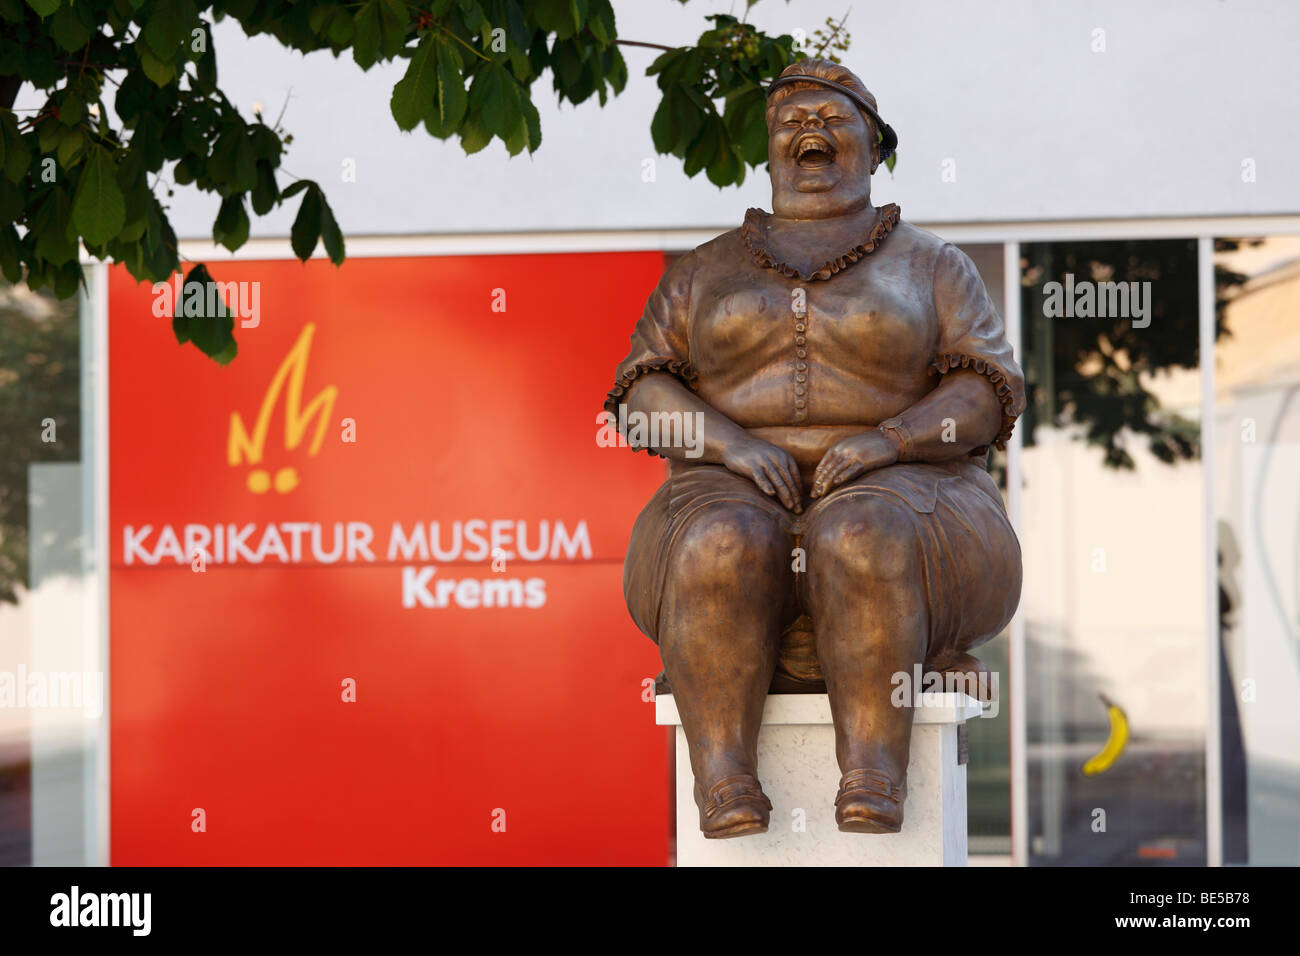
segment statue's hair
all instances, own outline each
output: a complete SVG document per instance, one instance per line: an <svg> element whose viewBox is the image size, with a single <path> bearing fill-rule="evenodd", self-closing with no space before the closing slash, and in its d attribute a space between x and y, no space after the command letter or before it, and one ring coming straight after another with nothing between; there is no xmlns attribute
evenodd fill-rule
<svg viewBox="0 0 1300 956"><path fill-rule="evenodd" d="M819 58L805 58L786 67L777 79L790 75L809 75L833 82L850 90L862 97L876 110L877 100L857 75L843 65ZM769 129L777 103L798 90L812 90L825 91L827 87L807 81L793 81L774 90L768 100L765 116ZM865 111L858 107L872 134L873 153L878 155L881 132L875 120Z"/></svg>

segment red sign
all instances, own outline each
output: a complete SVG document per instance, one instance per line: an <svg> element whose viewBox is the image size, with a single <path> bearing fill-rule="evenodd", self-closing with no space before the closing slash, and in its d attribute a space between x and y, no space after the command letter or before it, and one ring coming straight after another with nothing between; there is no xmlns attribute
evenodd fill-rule
<svg viewBox="0 0 1300 956"><path fill-rule="evenodd" d="M662 462L596 444L601 401L632 324L665 265L659 253L352 259L339 270L325 261L226 262L212 269L237 317L238 357L226 368L176 342L166 313L184 302L114 269L110 285L111 799L113 864L664 864L669 817L668 746L643 687L659 670L656 648L631 625L621 593L621 563L633 519L663 477Z"/></svg>

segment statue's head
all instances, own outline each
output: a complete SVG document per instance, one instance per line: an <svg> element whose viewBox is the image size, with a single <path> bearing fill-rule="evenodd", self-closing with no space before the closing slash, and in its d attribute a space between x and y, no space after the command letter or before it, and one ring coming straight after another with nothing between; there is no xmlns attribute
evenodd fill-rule
<svg viewBox="0 0 1300 956"><path fill-rule="evenodd" d="M893 151L898 141L892 129L880 119L875 98L853 72L834 62L808 58L792 64L769 86L766 116L769 133L769 165L773 191L773 210L779 217L799 219L823 218L853 212L870 204L870 175Z"/></svg>

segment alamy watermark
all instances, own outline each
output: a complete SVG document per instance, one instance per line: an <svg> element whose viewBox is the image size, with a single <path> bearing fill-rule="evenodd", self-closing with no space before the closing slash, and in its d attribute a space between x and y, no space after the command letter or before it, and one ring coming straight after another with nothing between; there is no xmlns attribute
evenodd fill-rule
<svg viewBox="0 0 1300 956"><path fill-rule="evenodd" d="M53 894L50 899L51 909L49 920L52 927L116 927L129 928L134 936L148 936L151 931L151 892L82 892L79 886L74 884L68 891Z"/></svg>
<svg viewBox="0 0 1300 956"><path fill-rule="evenodd" d="M1132 318L1132 328L1145 330L1151 323L1152 281L1113 282L1109 281L1075 280L1073 273L1066 273L1064 282L1050 281L1043 286L1043 315L1049 318Z"/></svg>
<svg viewBox="0 0 1300 956"><path fill-rule="evenodd" d="M152 311L155 316L172 318L178 315L189 317L217 317L219 306L240 319L240 328L256 328L260 323L260 281L200 282L196 281L185 282L178 272L171 282L157 282L153 284L154 301Z"/></svg>
<svg viewBox="0 0 1300 956"><path fill-rule="evenodd" d="M629 411L626 405L619 404L617 418L608 411L601 411L595 419L599 428L595 440L599 447L631 447L640 449L685 448L685 458L695 459L702 456L704 448L704 412L653 412Z"/></svg>
<svg viewBox="0 0 1300 956"><path fill-rule="evenodd" d="M897 671L890 677L893 688L890 699L893 707L926 707L925 694L952 693L962 693L988 704L983 716L991 718L996 717L999 711L999 676L997 672L985 670L960 672L956 671L922 671L922 665L916 664L911 671Z"/></svg>
<svg viewBox="0 0 1300 956"><path fill-rule="evenodd" d="M98 718L104 714L104 672L29 671L24 664L20 664L15 672L0 669L0 708L81 709L87 717Z"/></svg>

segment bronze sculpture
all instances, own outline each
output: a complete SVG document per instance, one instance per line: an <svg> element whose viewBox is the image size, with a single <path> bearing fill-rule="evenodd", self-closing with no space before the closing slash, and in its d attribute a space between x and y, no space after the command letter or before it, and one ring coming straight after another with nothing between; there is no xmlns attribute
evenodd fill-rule
<svg viewBox="0 0 1300 956"><path fill-rule="evenodd" d="M823 687L830 698L842 781L834 802L840 830L883 834L901 830L913 710L891 706L892 676L920 664L937 672L979 671L983 666L967 652L1002 631L1018 603L1021 580L1020 548L985 463L989 444L1003 446L1024 406L1024 386L1000 319L971 260L954 246L900 220L897 205L870 205L870 176L896 146L894 131L880 119L874 97L849 69L813 58L791 65L769 86L767 115L773 214L750 209L743 225L679 258L665 273L637 324L605 405L608 412L695 414L702 423L702 447L691 456L667 443L650 450L670 459L670 476L637 518L623 571L627 605L638 627L657 642L689 743L701 831L710 838L765 832L771 807L757 777L757 740L768 691Z"/></svg>

